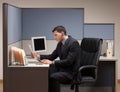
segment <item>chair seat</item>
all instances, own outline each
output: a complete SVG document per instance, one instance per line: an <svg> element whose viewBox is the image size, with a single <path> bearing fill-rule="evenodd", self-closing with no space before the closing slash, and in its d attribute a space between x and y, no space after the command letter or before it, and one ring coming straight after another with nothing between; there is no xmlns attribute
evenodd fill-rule
<svg viewBox="0 0 120 92"><path fill-rule="evenodd" d="M70 81L65 81L60 83L66 85L71 84L71 79Z"/></svg>
<svg viewBox="0 0 120 92"><path fill-rule="evenodd" d="M90 76L83 76L81 79L81 83L90 82L95 82L96 80L96 79Z"/></svg>

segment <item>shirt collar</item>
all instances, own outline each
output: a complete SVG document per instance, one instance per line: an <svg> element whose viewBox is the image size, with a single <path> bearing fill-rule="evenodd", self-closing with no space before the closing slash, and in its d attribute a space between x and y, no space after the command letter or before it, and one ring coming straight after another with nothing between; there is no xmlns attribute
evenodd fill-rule
<svg viewBox="0 0 120 92"><path fill-rule="evenodd" d="M64 40L62 42L63 46L68 38L68 36L66 36Z"/></svg>

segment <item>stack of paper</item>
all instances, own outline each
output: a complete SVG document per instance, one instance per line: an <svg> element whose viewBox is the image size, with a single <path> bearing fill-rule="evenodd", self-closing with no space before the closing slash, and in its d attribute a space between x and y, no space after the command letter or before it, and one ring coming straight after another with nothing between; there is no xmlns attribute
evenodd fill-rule
<svg viewBox="0 0 120 92"><path fill-rule="evenodd" d="M16 64L25 64L25 60L26 56L25 58L26 54L25 56L25 51L22 49L12 46L11 49L12 55Z"/></svg>

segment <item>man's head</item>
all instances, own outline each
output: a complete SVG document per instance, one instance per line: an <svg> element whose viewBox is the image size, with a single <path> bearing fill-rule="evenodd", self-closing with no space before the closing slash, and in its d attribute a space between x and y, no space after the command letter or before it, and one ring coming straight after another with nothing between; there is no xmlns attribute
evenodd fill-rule
<svg viewBox="0 0 120 92"><path fill-rule="evenodd" d="M58 26L54 28L52 32L53 32L54 36L54 39L59 42L63 41L66 35L67 35L65 27L61 26Z"/></svg>

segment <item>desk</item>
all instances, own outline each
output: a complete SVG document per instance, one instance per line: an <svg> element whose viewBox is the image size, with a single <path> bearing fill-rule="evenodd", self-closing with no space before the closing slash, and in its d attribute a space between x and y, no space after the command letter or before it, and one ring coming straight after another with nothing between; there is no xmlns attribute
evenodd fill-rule
<svg viewBox="0 0 120 92"><path fill-rule="evenodd" d="M100 59L98 60L103 61L115 61L116 63L117 59L114 57L108 57L100 56Z"/></svg>
<svg viewBox="0 0 120 92"><path fill-rule="evenodd" d="M8 70L7 73L5 80L4 92L48 92L48 71L49 65L44 65L46 64L40 65L30 64L32 65L18 66L10 66L6 69ZM99 65L98 74L98 78L96 82L93 86L94 87L88 88L91 90L83 89L85 87L80 87L80 91L83 92L112 92L116 92L116 63L117 59L114 57L110 58L104 57L100 57L99 61L100 61ZM63 88L62 92L66 92ZM69 91L70 87L70 85L68 88ZM86 86L88 87L87 84ZM73 92L72 90L71 92Z"/></svg>
<svg viewBox="0 0 120 92"><path fill-rule="evenodd" d="M99 60L100 60L98 71L98 78L96 82L96 86L99 87L104 87L104 90L100 90L103 92L105 91L108 92L116 92L117 82L117 76L116 75L117 71L116 73L117 69L116 70L117 66L116 68L117 64L116 66L117 62L117 59L114 57L105 57L101 56Z"/></svg>
<svg viewBox="0 0 120 92"><path fill-rule="evenodd" d="M6 83L6 88L4 92L48 92L48 71L49 65L42 64L44 65L28 64L30 65L20 66L9 66L7 70L9 70L6 72L8 72Z"/></svg>

